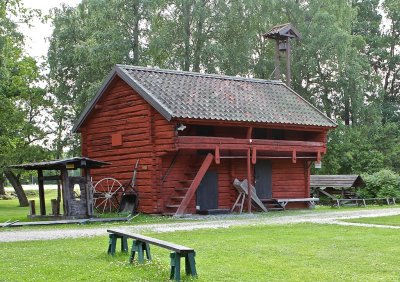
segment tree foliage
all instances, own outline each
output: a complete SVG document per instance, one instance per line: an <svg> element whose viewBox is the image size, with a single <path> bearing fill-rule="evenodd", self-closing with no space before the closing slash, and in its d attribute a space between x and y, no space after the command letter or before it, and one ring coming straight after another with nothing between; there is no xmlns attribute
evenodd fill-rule
<svg viewBox="0 0 400 282"><path fill-rule="evenodd" d="M301 40L293 43L293 88L339 124L338 129L330 133L328 153L324 159L324 167L319 173L373 173L387 167L400 172L398 153L400 99L399 92L400 60L399 56L400 14L399 1L393 0L245 0L157 0L153 1L141 0L84 0L76 7L63 6L53 11L54 32L51 37L48 55L49 74L48 79L50 92L55 96L54 118L57 123L56 156L61 155L63 148L70 147L74 155L79 152L79 142L68 133L73 122L96 91L104 78L115 64L129 64L233 75L249 76L267 79L272 78L274 70L274 43L263 39L262 34L275 25L291 21L301 33Z"/></svg>
<svg viewBox="0 0 400 282"><path fill-rule="evenodd" d="M23 52L24 38L17 28L16 21L28 23L34 12L26 10L19 0L0 1L0 122L0 182L4 182L4 175L13 179L12 183L17 193L21 205L28 205L27 201L19 182L20 172L15 173L7 168L11 164L17 164L42 159L46 152L45 146L46 130L42 125L48 122L43 112L49 105L45 90L37 85L43 79L35 60Z"/></svg>

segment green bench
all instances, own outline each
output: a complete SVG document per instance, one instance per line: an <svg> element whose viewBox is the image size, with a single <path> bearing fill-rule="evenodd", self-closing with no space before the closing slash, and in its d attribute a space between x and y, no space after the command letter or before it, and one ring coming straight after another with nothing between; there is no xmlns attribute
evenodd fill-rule
<svg viewBox="0 0 400 282"><path fill-rule="evenodd" d="M139 263L144 263L144 255L146 252L146 258L151 261L150 244L173 251L170 253L171 265L170 279L174 279L180 282L181 258L185 258L185 267L186 275L197 276L195 264L195 253L194 249L161 240L138 234L124 232L117 230L106 230L109 234L109 239L108 254L114 255L116 250L117 240L121 239L121 252L128 252L128 238L133 239L133 240L129 262L132 263L137 252L137 259Z"/></svg>

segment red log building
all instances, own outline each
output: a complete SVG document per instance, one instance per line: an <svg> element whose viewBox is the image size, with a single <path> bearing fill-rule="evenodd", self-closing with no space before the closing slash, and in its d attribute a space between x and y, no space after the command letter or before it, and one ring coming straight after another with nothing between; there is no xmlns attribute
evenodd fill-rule
<svg viewBox="0 0 400 282"><path fill-rule="evenodd" d="M99 91L83 112L73 128L73 132L80 132L82 140L82 155L88 157L112 163L112 165L92 172L94 180L111 176L129 183L136 160L140 159L136 185L139 195L139 211L146 213L180 214L212 209L230 209L238 195L232 184L234 179L250 179L260 199L289 198L309 198L310 166L313 161L319 161L326 150L327 132L337 125L282 82L247 78L117 65L106 79Z"/></svg>

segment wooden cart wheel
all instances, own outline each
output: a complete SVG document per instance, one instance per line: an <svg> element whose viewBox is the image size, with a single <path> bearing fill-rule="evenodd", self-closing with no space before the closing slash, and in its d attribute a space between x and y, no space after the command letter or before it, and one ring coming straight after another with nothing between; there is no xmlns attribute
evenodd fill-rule
<svg viewBox="0 0 400 282"><path fill-rule="evenodd" d="M123 193L125 189L121 183L117 179L113 178L103 178L96 183L93 190L93 197L94 207L97 211L101 213L110 212L114 212L118 211L120 198Z"/></svg>

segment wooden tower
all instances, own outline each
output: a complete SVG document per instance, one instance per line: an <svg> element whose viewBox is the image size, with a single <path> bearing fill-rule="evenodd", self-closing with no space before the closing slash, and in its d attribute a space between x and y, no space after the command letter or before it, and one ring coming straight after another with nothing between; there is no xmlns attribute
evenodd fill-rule
<svg viewBox="0 0 400 282"><path fill-rule="evenodd" d="M290 88L291 80L291 69L290 58L291 54L290 39L294 39L299 40L300 38L300 34L294 27L291 23L288 23L276 26L275 26L269 31L263 35L265 39L266 38L275 40L276 44L275 53L275 68L274 72L276 81L281 79L280 63L281 53L286 53L282 56L286 56L286 83Z"/></svg>

